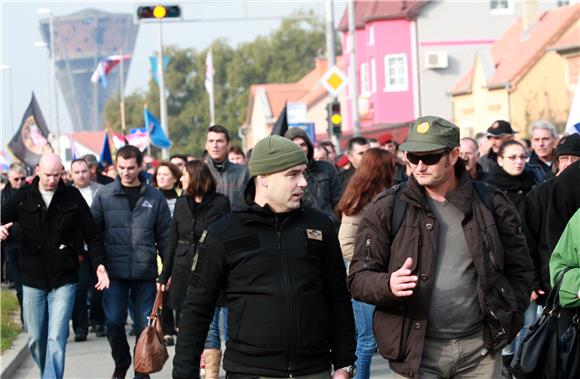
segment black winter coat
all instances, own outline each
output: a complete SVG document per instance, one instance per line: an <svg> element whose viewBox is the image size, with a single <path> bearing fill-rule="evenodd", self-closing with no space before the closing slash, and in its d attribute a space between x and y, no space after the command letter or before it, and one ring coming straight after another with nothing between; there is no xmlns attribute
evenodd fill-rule
<svg viewBox="0 0 580 379"><path fill-rule="evenodd" d="M532 171L528 167L519 176L513 176L509 174L498 165L492 167L489 175L486 180L486 182L494 186L506 194L515 207L519 210L527 193L529 192L536 183L536 179Z"/></svg>
<svg viewBox="0 0 580 379"><path fill-rule="evenodd" d="M163 266L163 270L157 281L165 284L171 275L172 280L169 295L169 305L175 309L180 309L185 299L186 291L191 279L192 266L197 250L197 244L204 232L210 225L221 217L230 212L230 203L226 196L216 193L205 197L201 204L195 204L192 198L186 195L179 198L176 203L167 251Z"/></svg>
<svg viewBox="0 0 580 379"><path fill-rule="evenodd" d="M346 275L339 244L333 224L324 214L307 207L284 214L274 214L267 205L263 209L255 204L242 210L235 210L212 225L200 242L197 261L182 313L181 326L176 349L173 378L199 378L199 361L219 294L222 288L227 301L229 339L224 357L224 370L259 376L285 377L311 374L329 370L332 364L337 369L355 363L354 321L350 297L346 287Z"/></svg>
<svg viewBox="0 0 580 379"><path fill-rule="evenodd" d="M36 177L31 186L18 190L2 207L1 225L11 222L19 222L21 235L20 242L20 248L21 280L23 285L49 291L65 284L78 282L78 257L83 251L84 242L87 243L90 256L95 268L99 265L104 263L104 253L103 240L91 216L90 209L78 189L65 185L61 180L47 209L37 185L40 178Z"/></svg>
<svg viewBox="0 0 580 379"><path fill-rule="evenodd" d="M557 243L569 220L580 206L580 190L577 189L580 182L580 160L571 165L555 179L550 201L550 205L548 209L547 236L549 251L553 251Z"/></svg>

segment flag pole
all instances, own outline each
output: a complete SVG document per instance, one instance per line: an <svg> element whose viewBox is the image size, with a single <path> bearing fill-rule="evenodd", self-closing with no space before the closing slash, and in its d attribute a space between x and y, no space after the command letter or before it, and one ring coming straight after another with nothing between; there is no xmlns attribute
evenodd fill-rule
<svg viewBox="0 0 580 379"><path fill-rule="evenodd" d="M145 102L144 107L144 112L145 128L148 134L148 144L147 149L148 155L151 155L152 157L151 148L151 140L147 113L148 111L147 105Z"/></svg>
<svg viewBox="0 0 580 379"><path fill-rule="evenodd" d="M121 123L124 139L125 137L125 143L127 143L127 137L125 119L125 113L124 90L124 53L121 49L120 60L120 105Z"/></svg>
<svg viewBox="0 0 580 379"><path fill-rule="evenodd" d="M215 114L214 91L214 72L213 57L212 48L210 47L206 57L206 73L205 86L209 96L209 100L210 114L211 125L215 125Z"/></svg>

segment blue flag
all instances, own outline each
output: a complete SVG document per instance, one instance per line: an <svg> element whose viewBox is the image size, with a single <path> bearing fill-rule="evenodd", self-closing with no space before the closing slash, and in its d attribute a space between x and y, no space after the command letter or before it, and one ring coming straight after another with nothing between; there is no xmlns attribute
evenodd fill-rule
<svg viewBox="0 0 580 379"><path fill-rule="evenodd" d="M149 133L149 137L151 141L151 144L164 149L171 147L172 143L167 137L164 132L158 119L156 118L145 108L144 111L145 126Z"/></svg>
<svg viewBox="0 0 580 379"><path fill-rule="evenodd" d="M158 72L157 57L155 56L149 56L153 77L156 83L159 85L159 80L157 70ZM171 58L170 56L164 56L163 59L163 66L164 72L167 67L169 62Z"/></svg>
<svg viewBox="0 0 580 379"><path fill-rule="evenodd" d="M100 162L104 165L112 165L113 161L109 143L108 133L105 130L105 134L103 146L100 157Z"/></svg>

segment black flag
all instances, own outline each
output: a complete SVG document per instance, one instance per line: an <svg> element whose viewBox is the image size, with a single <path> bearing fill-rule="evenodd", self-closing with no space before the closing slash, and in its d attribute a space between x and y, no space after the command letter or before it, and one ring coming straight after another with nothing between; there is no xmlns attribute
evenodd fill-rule
<svg viewBox="0 0 580 379"><path fill-rule="evenodd" d="M33 168L37 165L41 155L45 152L51 152L52 148L48 141L49 132L46 123L33 92L32 97L29 105L24 114L18 131L13 137L8 145L9 148L17 158L29 167Z"/></svg>
<svg viewBox="0 0 580 379"><path fill-rule="evenodd" d="M271 130L271 135L275 135L284 136L284 135L288 129L287 114L287 105L286 103L282 111L273 127L272 132Z"/></svg>

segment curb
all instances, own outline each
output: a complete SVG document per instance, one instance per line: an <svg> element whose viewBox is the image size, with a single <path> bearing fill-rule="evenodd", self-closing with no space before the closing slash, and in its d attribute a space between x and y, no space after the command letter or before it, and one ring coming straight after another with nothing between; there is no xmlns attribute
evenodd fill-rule
<svg viewBox="0 0 580 379"><path fill-rule="evenodd" d="M29 352L27 348L27 334L23 332L17 337L12 346L12 347L4 352L1 357L2 364L1 370L0 379L9 379L13 377L15 372L21 365L25 359L29 356Z"/></svg>

